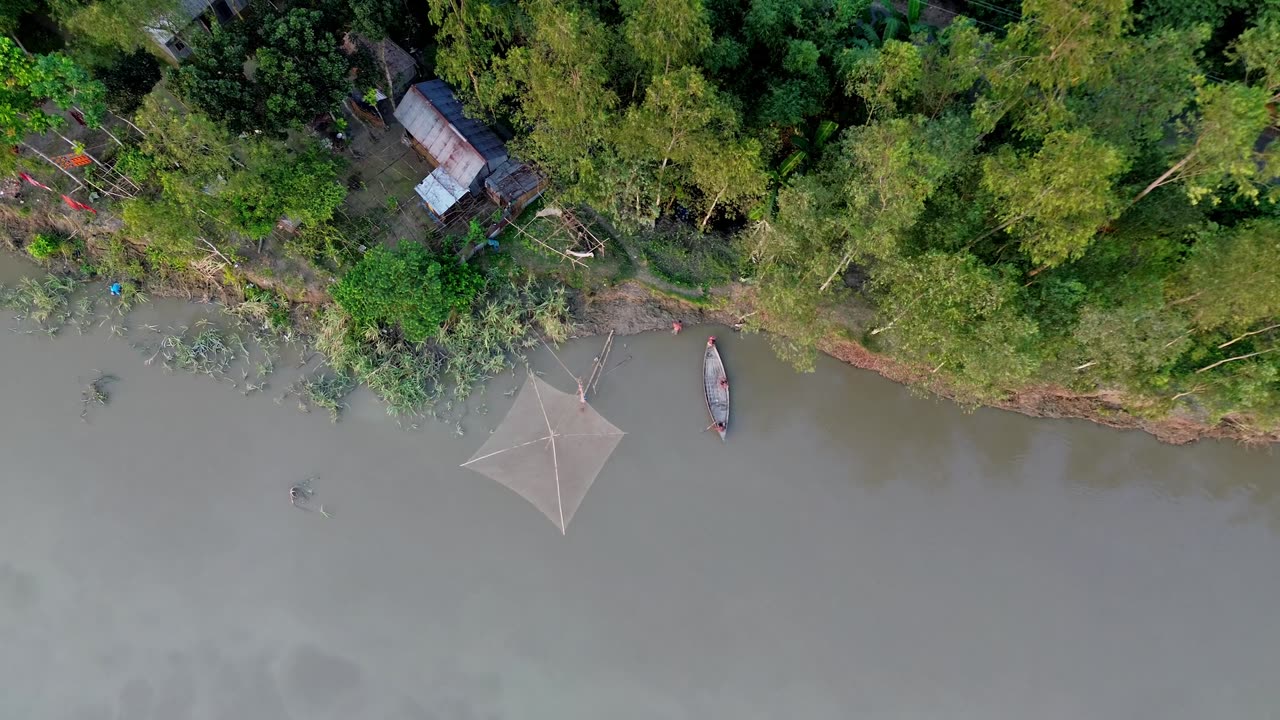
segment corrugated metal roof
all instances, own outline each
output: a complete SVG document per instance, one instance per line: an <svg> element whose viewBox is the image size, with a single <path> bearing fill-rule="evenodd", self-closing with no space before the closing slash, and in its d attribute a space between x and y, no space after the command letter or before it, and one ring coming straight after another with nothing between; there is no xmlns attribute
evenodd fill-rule
<svg viewBox="0 0 1280 720"><path fill-rule="evenodd" d="M545 180L526 164L514 159L508 159L485 180L485 187L496 195L503 204L510 203L542 188L546 184Z"/></svg>
<svg viewBox="0 0 1280 720"><path fill-rule="evenodd" d="M459 184L441 168L436 168L415 188L416 192L437 216L441 217L459 200L467 194L467 189Z"/></svg>
<svg viewBox="0 0 1280 720"><path fill-rule="evenodd" d="M461 105L447 84L437 79L414 85L395 109L395 117L449 175L460 184L473 190L478 190L482 181L507 159L505 146L489 128L478 122L465 116Z"/></svg>

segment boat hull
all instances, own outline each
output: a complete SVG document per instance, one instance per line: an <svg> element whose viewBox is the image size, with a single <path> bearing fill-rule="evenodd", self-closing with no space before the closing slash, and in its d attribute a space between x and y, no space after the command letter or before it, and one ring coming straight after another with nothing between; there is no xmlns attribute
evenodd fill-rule
<svg viewBox="0 0 1280 720"><path fill-rule="evenodd" d="M723 441L726 437L729 420L729 390L724 366L713 338L708 341L704 356L704 392L709 416L712 424L710 429L715 429Z"/></svg>

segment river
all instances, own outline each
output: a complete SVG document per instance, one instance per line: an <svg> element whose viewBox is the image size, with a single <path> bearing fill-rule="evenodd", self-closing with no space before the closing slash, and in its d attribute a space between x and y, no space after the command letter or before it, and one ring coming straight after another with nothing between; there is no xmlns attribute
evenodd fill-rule
<svg viewBox="0 0 1280 720"><path fill-rule="evenodd" d="M683 333L619 338L611 357L633 358L606 376L593 406L627 433L563 535L519 495L461 467L503 415L520 377L502 376L476 401L459 438L450 423L401 430L370 397L358 393L341 423L198 377L164 372L104 328L82 336L0 335L0 717L28 720L543 720L763 718L1184 719L1277 717L1280 658L1280 462L1268 452L1210 443L1171 448L1139 433L983 410L970 414L824 358L814 374L798 375L773 357L763 338L693 327ZM707 332L717 332L734 388L734 417L727 444L706 432L698 365ZM117 375L109 403L80 420L82 383L99 371ZM331 519L291 508L287 488L312 475ZM188 322L204 309L157 301L129 322ZM586 369L601 342L574 342L560 353L567 366ZM549 383L570 391L570 379L545 353L532 358Z"/></svg>

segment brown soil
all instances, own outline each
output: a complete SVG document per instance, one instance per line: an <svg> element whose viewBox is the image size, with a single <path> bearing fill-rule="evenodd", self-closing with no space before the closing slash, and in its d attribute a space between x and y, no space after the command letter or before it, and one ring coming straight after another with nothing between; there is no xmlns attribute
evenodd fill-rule
<svg viewBox="0 0 1280 720"><path fill-rule="evenodd" d="M1141 417L1125 409L1131 406L1119 392L1079 393L1065 388L1049 386L1032 386L1012 393L991 406L1035 417L1083 419L1114 428L1144 430L1163 442L1178 445L1191 443L1203 439L1221 439L1256 445L1280 442L1280 430L1262 431L1238 418L1228 417L1214 425L1189 416L1177 414L1160 418ZM658 292L640 282L628 281L614 287L576 298L574 313L581 335L601 335L613 331L622 335L658 330L670 330L672 322L679 320L688 325L703 323L736 324L744 317L745 300L740 291L733 293L716 309L704 308ZM929 369L911 366L874 352L851 340L831 339L819 345L824 353L856 367L874 371L886 378L953 399L954 395L945 386L931 380Z"/></svg>

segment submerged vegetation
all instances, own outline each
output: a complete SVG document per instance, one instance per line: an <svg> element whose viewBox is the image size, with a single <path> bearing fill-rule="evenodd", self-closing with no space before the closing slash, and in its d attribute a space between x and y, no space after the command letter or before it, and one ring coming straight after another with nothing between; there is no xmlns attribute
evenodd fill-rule
<svg viewBox="0 0 1280 720"><path fill-rule="evenodd" d="M989 0L929 16L925 3L876 0L477 0L465 3L430 0L420 9L382 0L263 4L204 30L183 23L173 0L86 0L74 3L21 3L0 25L12 34L38 14L59 25L68 43L59 53L48 38L0 38L0 63L12 80L1 92L0 138L20 152L0 154L6 174L15 161L31 180L93 201L119 228L84 237L37 225L20 246L50 267L122 284L123 308L143 288L179 287L186 295L226 298L255 333L309 330L330 367L293 388L303 402L337 416L352 385L365 384L402 417L446 407L535 344L567 336L568 301L551 276L588 292L603 278L547 266L560 259L539 246L510 267L507 246L458 262L454 244L483 245L486 215L449 235L391 231L381 218L419 211L388 194L352 206L349 194L373 192L358 174L345 179L351 115L340 116L342 99L396 96L386 57L343 49L347 32L421 49L474 116L511 131L509 150L547 175L555 202L602 219L655 279L709 294L740 283L747 316L800 368L810 367L818 345L846 337L917 370L912 375L969 403L990 402L1031 386L1117 394L1130 412L1275 428L1280 422L1280 14L1273 1ZM0 300L49 332L66 320L69 289L53 278L6 290ZM199 332L172 340L163 355L174 367L217 373L231 352ZM169 16L193 54L163 74L139 51L153 42L142 27ZM67 118L114 131L94 150L108 156L74 177L39 148L84 151Z"/></svg>

